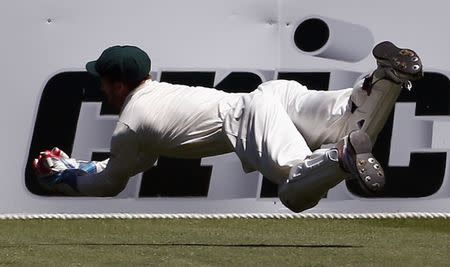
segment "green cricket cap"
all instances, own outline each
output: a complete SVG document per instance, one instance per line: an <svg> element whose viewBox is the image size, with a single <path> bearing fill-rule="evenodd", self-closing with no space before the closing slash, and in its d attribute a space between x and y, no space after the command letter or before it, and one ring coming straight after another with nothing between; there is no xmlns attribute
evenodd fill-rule
<svg viewBox="0 0 450 267"><path fill-rule="evenodd" d="M142 80L149 74L151 67L151 61L146 52L135 46L120 46L119 45L110 47L103 51L98 60L92 61L87 63L86 66L87 71L93 75L100 77L107 77L118 81L129 82L136 82Z"/></svg>

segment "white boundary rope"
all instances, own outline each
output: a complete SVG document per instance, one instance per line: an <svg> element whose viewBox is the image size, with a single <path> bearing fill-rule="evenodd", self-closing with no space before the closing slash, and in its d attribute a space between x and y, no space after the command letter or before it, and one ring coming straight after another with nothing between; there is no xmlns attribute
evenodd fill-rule
<svg viewBox="0 0 450 267"><path fill-rule="evenodd" d="M130 213L78 214L0 214L0 220L21 220L44 219L60 219L64 220L73 219L236 219L234 218L243 219L322 219L407 219L411 218L420 219L450 219L450 213L437 213L415 212L403 212L399 213L301 213L297 214L281 213L251 213L241 214L237 213L217 214L198 214L194 213L166 214L134 214Z"/></svg>

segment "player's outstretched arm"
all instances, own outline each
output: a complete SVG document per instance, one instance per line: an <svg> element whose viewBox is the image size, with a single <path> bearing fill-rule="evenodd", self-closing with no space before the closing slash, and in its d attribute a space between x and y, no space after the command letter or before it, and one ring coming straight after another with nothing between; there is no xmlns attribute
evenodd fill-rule
<svg viewBox="0 0 450 267"><path fill-rule="evenodd" d="M130 177L134 176L136 174L152 167L157 159L157 154L144 154L140 153L138 138L135 132L134 132L126 125L120 122L119 122L114 132L111 142L111 149L110 158L104 170L98 173L84 176L79 176L77 180L77 189L82 195L93 196L114 196L121 192L125 187Z"/></svg>
<svg viewBox="0 0 450 267"><path fill-rule="evenodd" d="M45 184L47 189L71 196L75 195L82 196L115 196L123 190L127 183L130 177L153 166L157 159L157 155L140 153L138 140L136 134L124 124L119 122L111 140L111 148L110 159L100 162L86 162L78 168L69 168L51 175L40 177L41 184Z"/></svg>

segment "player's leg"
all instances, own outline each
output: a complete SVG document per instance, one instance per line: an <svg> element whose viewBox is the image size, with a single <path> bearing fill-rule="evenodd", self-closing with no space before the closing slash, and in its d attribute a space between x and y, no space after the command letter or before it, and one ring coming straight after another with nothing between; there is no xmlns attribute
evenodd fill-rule
<svg viewBox="0 0 450 267"><path fill-rule="evenodd" d="M324 122L329 123L325 134L319 130L318 136L325 137L323 143L333 143L343 136L355 130L361 133L366 133L365 136L360 134L359 143L353 147L361 147L359 154L356 158L355 164L349 164L357 167L351 173L368 193L375 192L384 185L384 173L380 165L371 154L370 140L375 140L385 123L403 87L409 84L409 80L414 80L419 78L423 75L421 62L415 52L409 49L401 49L388 42L383 42L374 48L373 53L379 66L372 74L350 91L344 91L341 96L346 96L349 92L349 105L344 109L344 113L335 120ZM302 194L308 183L317 178L308 178L320 175L328 175L320 165L329 166L325 169L335 172L339 169L333 162L332 154L328 153L319 154L314 162L321 162L316 164L317 168L313 168L307 172L302 171L298 179L294 179L280 187L280 198L287 203L296 203L297 207L302 207L304 199L296 199L297 196ZM301 107L313 110L316 105L315 97L324 93L313 92L306 95L302 94L297 94L307 106ZM308 118L305 114L298 113L293 116L293 121L305 125L315 124L316 119L312 117ZM306 161L300 166L304 170L309 169ZM330 116L325 116L326 119L334 116L333 109L330 109ZM339 98L335 101L327 104L340 103ZM346 141L351 143L352 137ZM290 175L295 178L295 173Z"/></svg>
<svg viewBox="0 0 450 267"><path fill-rule="evenodd" d="M259 89L280 99L288 114L296 127L302 134L308 144L312 149L317 148L324 144L333 144L352 131L361 129L367 133L374 142L382 129L401 91L405 86L410 84L409 80L415 80L423 76L421 61L415 52L409 49L398 48L389 42L382 42L373 49L373 54L377 61L378 67L372 74L358 82L353 88L331 91L325 91L307 90L305 86L293 81L285 81L263 84Z"/></svg>
<svg viewBox="0 0 450 267"><path fill-rule="evenodd" d="M347 112L348 119L346 119L344 130L344 134L356 129L360 129L367 133L373 141L375 140L385 124L387 119L391 112L400 93L403 88L410 88L411 85L410 80L416 80L422 77L423 73L421 61L417 54L413 50L399 48L389 42L382 42L373 49L373 54L377 61L378 68L352 91L350 99L350 108Z"/></svg>
<svg viewBox="0 0 450 267"><path fill-rule="evenodd" d="M243 164L245 170L249 171L258 170L265 176L275 183L280 184L279 196L285 205L293 211L301 211L316 205L323 195L326 192L344 179L353 175L361 179L367 176L360 175L363 165L357 165L356 161L368 161L363 167L374 167L376 162L370 153L371 144L367 135L362 132L354 133L337 144L334 148L326 150L317 150L312 153L301 135L296 129L280 102L266 94L260 92L256 92L243 97L233 110L226 115L224 122L224 130ZM367 174L374 175L373 171L368 171ZM376 176L371 183L376 183Z"/></svg>
<svg viewBox="0 0 450 267"><path fill-rule="evenodd" d="M341 129L344 122L344 116L349 108L349 99L352 92L351 88L342 90L326 91L308 90L307 87L295 81L281 80L277 80L264 83L258 87L258 90L279 100L297 129L302 135L311 149L315 149L319 148L325 143L335 143L339 140L342 135L341 133L336 134L335 130L331 131L331 129ZM334 139L336 139L332 142L328 141Z"/></svg>
<svg viewBox="0 0 450 267"><path fill-rule="evenodd" d="M283 182L288 178L291 167L305 159L305 158L312 153L302 136L296 129L283 107L279 102L268 96L259 92L255 92L242 97L231 111L227 113L224 119L224 130L230 142L241 161L244 169L247 172L258 170L273 182L279 184Z"/></svg>
<svg viewBox="0 0 450 267"><path fill-rule="evenodd" d="M362 131L354 131L337 143L333 149L321 149L317 150L307 159L292 168L288 180L279 187L279 197L283 204L293 211L298 212L308 209L316 205L324 194L330 189L346 178L356 178L366 185L364 188L371 192L376 191L384 185L384 174L379 165L371 153L372 148L372 144L367 134Z"/></svg>

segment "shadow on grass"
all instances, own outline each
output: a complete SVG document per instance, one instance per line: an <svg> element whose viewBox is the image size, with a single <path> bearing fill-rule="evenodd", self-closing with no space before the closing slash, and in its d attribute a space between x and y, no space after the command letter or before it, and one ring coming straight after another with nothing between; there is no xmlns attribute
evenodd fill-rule
<svg viewBox="0 0 450 267"><path fill-rule="evenodd" d="M28 246L138 246L161 247L231 247L264 248L362 248L363 246L348 245L332 244L220 244L198 243L77 243L56 243L52 244L48 243L36 243L14 244L0 244L0 249L3 248L21 247Z"/></svg>

